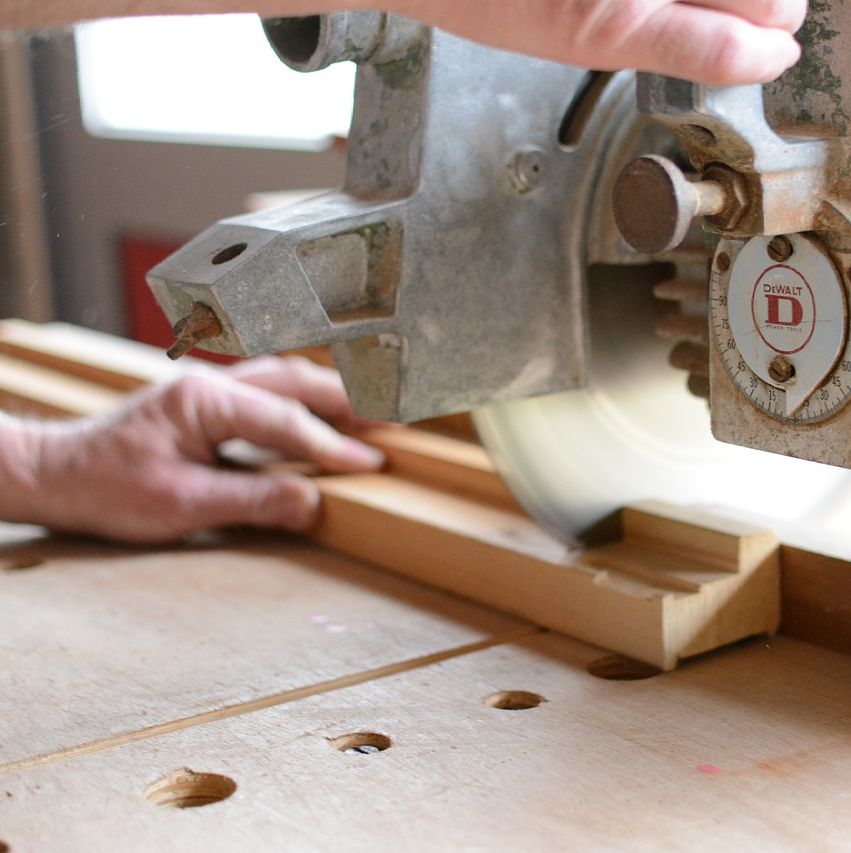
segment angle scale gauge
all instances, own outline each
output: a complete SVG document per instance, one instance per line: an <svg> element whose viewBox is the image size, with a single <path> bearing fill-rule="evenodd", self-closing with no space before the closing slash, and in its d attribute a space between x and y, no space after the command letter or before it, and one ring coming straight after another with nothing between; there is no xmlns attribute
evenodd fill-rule
<svg viewBox="0 0 851 853"><path fill-rule="evenodd" d="M756 237L746 241L721 240L715 255L711 278L711 323L715 346L734 384L752 405L777 421L803 425L826 420L838 412L851 398L851 344L848 333L848 300L846 284L827 250L813 237L797 234L777 237Z"/></svg>

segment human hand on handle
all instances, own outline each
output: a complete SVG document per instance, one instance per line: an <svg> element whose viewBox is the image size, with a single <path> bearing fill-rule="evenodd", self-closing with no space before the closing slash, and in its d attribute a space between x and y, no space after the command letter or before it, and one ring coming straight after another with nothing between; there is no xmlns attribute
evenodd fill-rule
<svg viewBox="0 0 851 853"><path fill-rule="evenodd" d="M496 46L601 70L634 68L717 85L730 85L771 81L796 62L801 52L793 36L806 18L807 0L612 0L466 0L447 2L428 0L390 0L399 11L470 38Z"/></svg>
<svg viewBox="0 0 851 853"><path fill-rule="evenodd" d="M800 51L792 35L801 25L806 14L807 0L97 0L69 0L63 3L33 3L28 0L0 0L0 28L30 28L63 25L86 19L140 15L254 12L266 17L309 15L341 9L377 9L404 14L482 43L600 70L635 68L718 85L765 82L775 78L797 61Z"/></svg>
<svg viewBox="0 0 851 853"><path fill-rule="evenodd" d="M285 453L288 457L313 461L326 471L343 473L378 469L384 460L380 452L338 432L324 418L342 426L355 424L339 374L299 358L265 358L247 361L222 371L199 367L171 384L152 387L131 398L125 406L107 417L50 423L3 418L0 422L0 517L125 541L152 542L173 540L198 530L235 524L300 531L316 521L319 504L318 487L305 477L294 474L267 474L215 468L217 446L235 436Z"/></svg>

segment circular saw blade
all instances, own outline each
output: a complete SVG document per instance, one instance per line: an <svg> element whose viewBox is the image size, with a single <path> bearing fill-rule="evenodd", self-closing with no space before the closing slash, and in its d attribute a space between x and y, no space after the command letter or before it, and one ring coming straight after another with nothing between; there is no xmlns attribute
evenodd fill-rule
<svg viewBox="0 0 851 853"><path fill-rule="evenodd" d="M684 374L668 365L669 344L654 336L654 324L660 307L652 292L653 268L601 267L589 271L588 296L591 347L588 389L498 404L476 412L474 418L483 442L515 496L533 517L561 538L595 540L595 533L608 533L605 521L625 505L647 499L729 510L736 514L771 521L774 528L787 522L844 534L851 509L851 472L720 443L711 436L707 403L686 391Z"/></svg>

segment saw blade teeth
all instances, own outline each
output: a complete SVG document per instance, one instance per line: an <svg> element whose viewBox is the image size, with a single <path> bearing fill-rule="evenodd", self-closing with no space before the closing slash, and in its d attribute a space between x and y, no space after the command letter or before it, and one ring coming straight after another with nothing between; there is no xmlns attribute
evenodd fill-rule
<svg viewBox="0 0 851 853"><path fill-rule="evenodd" d="M653 289L654 294L659 300L685 303L708 304L708 280L674 278L657 283Z"/></svg>
<svg viewBox="0 0 851 853"><path fill-rule="evenodd" d="M707 344L699 344L688 341L680 341L672 348L669 360L671 366L685 371L694 376L709 378L709 348Z"/></svg>
<svg viewBox="0 0 851 853"><path fill-rule="evenodd" d="M708 343L709 336L708 327L708 320L706 316L682 314L672 312L662 317L656 322L655 329L656 334L663 339L677 341L688 341L694 343Z"/></svg>

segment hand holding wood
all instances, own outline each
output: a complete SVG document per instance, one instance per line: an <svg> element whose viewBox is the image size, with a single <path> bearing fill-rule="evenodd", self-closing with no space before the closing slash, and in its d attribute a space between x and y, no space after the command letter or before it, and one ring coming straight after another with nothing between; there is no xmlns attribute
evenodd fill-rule
<svg viewBox="0 0 851 853"><path fill-rule="evenodd" d="M338 373L300 358L281 359L270 357L242 363L222 372L198 367L176 382L144 390L111 416L54 423L0 419L0 518L129 541L148 542L172 540L201 529L233 525L248 525L299 531L315 523L320 499L316 486L303 476L226 470L215 467L217 448L228 439L240 438L284 453L289 458L315 462L325 471L339 473L374 470L383 465L382 453L340 433L327 422L356 426Z"/></svg>

